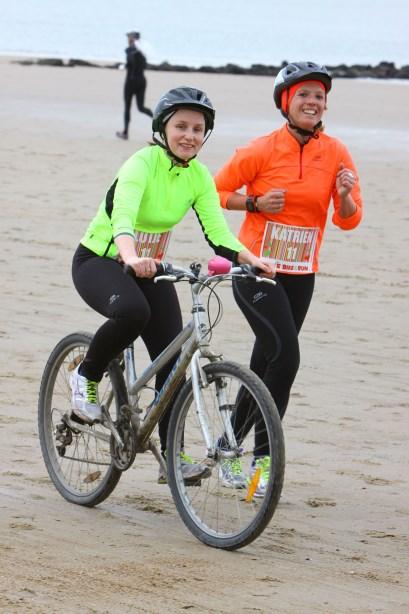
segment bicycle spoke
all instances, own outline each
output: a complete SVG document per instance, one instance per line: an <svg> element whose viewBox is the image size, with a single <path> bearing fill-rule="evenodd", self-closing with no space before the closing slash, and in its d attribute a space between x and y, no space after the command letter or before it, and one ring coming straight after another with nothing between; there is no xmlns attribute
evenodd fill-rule
<svg viewBox="0 0 409 614"><path fill-rule="evenodd" d="M47 364L41 384L39 404L39 433L44 459L51 478L59 492L70 501L85 505L94 505L106 498L112 491L119 479L121 474L113 464L110 449L109 431L101 425L97 424L86 428L86 432L67 425L66 418L71 416L71 401L70 374L84 357L91 337L78 332L63 339L55 348ZM112 418L116 420L117 410L113 384L111 375L102 379L99 388L100 398L106 409L112 411ZM118 386L124 381L120 377L114 386ZM97 437L104 432L105 438Z"/></svg>
<svg viewBox="0 0 409 614"><path fill-rule="evenodd" d="M284 447L281 426L277 411L266 388L250 371L232 363L215 363L204 368L208 376L209 385L202 389L202 405L205 409L205 421L216 450L216 454L210 476L199 480L196 485L186 484L183 479L183 464L179 458L182 450L198 463L205 462L207 452L200 427L195 400L190 381L186 384L177 401L171 420L168 445L172 450L169 461L169 480L176 505L184 521L195 536L212 546L230 549L238 548L252 541L264 528L273 514L281 492L284 467ZM219 404L224 398L222 411L227 411L235 446L229 438Z"/></svg>

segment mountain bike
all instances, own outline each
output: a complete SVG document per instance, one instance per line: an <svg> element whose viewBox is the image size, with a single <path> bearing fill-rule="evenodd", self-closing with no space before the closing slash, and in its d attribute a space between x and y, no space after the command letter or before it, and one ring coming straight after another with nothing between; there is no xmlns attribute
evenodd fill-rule
<svg viewBox="0 0 409 614"><path fill-rule="evenodd" d="M162 272L153 280L157 283L186 282L190 284L192 303L192 318L164 351L137 377L133 344L110 363L99 386L99 397L102 408L102 421L91 426L82 422L71 411L70 374L84 358L92 337L89 333L76 332L63 338L52 351L43 373L39 394L38 423L42 454L50 477L57 490L69 502L91 507L101 503L112 493L124 471L131 467L137 454L151 451L164 471L178 512L192 534L209 546L232 550L248 545L262 532L274 514L282 489L285 462L284 441L280 419L272 397L263 382L248 368L224 359L210 348L211 332L221 319L222 303L216 291L216 285L235 276L263 283L276 283L271 279L260 277L249 266L227 267L222 258L210 261L208 274L202 274L200 264L192 263L189 269L162 263ZM157 447L153 433L170 402L172 406L167 438L166 460ZM161 390L157 391L150 384L157 372L177 354L177 360ZM239 488L228 488L222 474L226 465L240 467L243 478ZM182 469L187 457L200 467L199 475L191 480L184 477ZM260 437L263 441L263 474L255 465ZM211 320L209 305L212 298L217 302L217 315ZM240 404L241 410L240 425L236 416Z"/></svg>

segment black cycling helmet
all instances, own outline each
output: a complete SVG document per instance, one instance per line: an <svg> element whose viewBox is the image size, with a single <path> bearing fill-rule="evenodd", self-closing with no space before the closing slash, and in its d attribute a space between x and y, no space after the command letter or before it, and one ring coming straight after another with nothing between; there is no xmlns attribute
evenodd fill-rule
<svg viewBox="0 0 409 614"><path fill-rule="evenodd" d="M154 111L152 123L152 130L161 134L164 132L164 126L166 122L174 112L181 108L188 108L202 112L205 118L205 132L211 131L214 125L215 111L211 102L205 92L195 88L182 86L172 89L161 97Z"/></svg>
<svg viewBox="0 0 409 614"><path fill-rule="evenodd" d="M330 91L332 83L332 78L325 66L316 64L317 63L306 61L308 62L296 62L290 63L280 70L275 79L273 93L275 104L282 114L287 118L287 113L282 108L281 104L282 92L294 85L303 81L313 80L321 82L324 86L327 94Z"/></svg>

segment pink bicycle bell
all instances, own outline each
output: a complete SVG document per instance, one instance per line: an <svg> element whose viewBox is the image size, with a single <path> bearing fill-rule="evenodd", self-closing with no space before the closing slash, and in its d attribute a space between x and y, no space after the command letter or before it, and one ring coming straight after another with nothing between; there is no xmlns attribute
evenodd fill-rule
<svg viewBox="0 0 409 614"><path fill-rule="evenodd" d="M216 256L209 260L208 265L208 274L209 276L226 274L230 272L232 265L231 261L223 257L219 256Z"/></svg>

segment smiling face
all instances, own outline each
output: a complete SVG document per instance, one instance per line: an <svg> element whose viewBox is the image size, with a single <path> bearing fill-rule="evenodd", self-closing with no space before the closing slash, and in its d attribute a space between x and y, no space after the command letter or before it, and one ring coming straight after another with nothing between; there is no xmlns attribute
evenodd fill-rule
<svg viewBox="0 0 409 614"><path fill-rule="evenodd" d="M200 112L189 109L179 109L170 117L165 126L165 132L168 145L172 153L183 160L187 161L196 156L202 146L205 134L205 120L204 115Z"/></svg>
<svg viewBox="0 0 409 614"><path fill-rule="evenodd" d="M295 125L306 130L313 130L315 126L321 119L326 106L326 95L320 83L310 81L304 83L299 86L291 100L289 106L289 117L293 123Z"/></svg>

